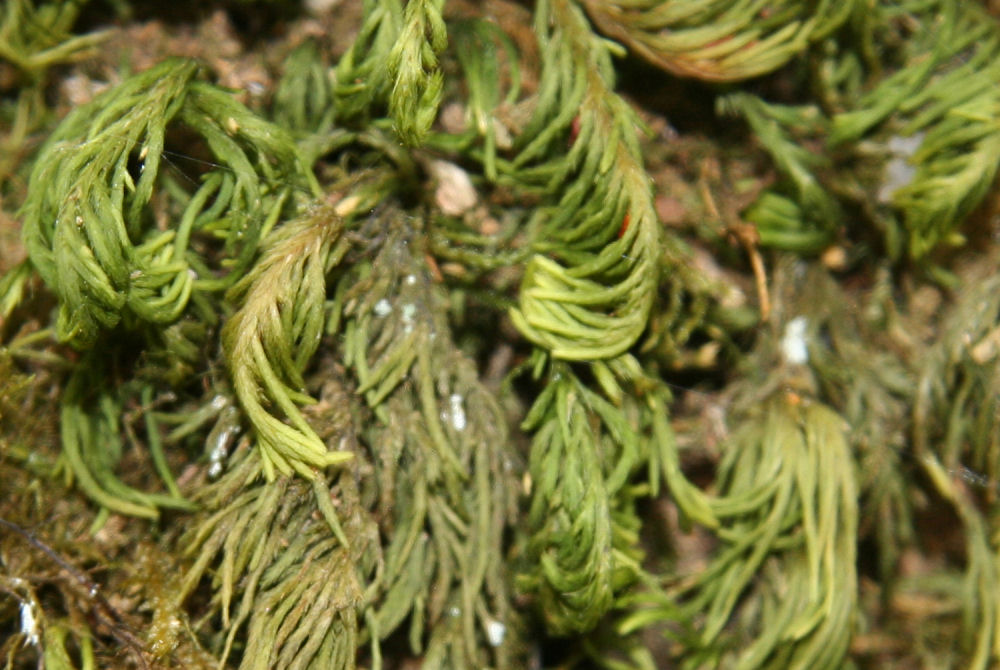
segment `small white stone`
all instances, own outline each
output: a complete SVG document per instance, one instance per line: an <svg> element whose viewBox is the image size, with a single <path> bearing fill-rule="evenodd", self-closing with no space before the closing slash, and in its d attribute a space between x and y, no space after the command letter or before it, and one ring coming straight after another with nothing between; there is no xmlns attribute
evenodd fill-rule
<svg viewBox="0 0 1000 670"><path fill-rule="evenodd" d="M450 395L450 409L451 421L453 428L457 431L463 431L467 424L466 414L465 414L462 395L457 394Z"/></svg>
<svg viewBox="0 0 1000 670"><path fill-rule="evenodd" d="M355 194L340 201L334 208L335 212L338 216L345 217L354 212L361 202L361 198Z"/></svg>
<svg viewBox="0 0 1000 670"><path fill-rule="evenodd" d="M909 137L892 136L888 141L886 147L892 157L885 166L884 180L877 194L879 202L886 204L891 202L894 195L898 190L909 185L916 175L916 169L909 161L923 143L924 133L917 133Z"/></svg>
<svg viewBox="0 0 1000 670"><path fill-rule="evenodd" d="M392 310L390 302L387 299L383 298L378 301L374 307L374 312L376 316L383 317L387 316Z"/></svg>
<svg viewBox="0 0 1000 670"><path fill-rule="evenodd" d="M486 625L486 630L487 638L491 646L496 647L500 646L503 642L506 632L506 625L494 620L489 620Z"/></svg>
<svg viewBox="0 0 1000 670"><path fill-rule="evenodd" d="M21 629L21 633L26 636L28 643L34 646L39 645L39 634L38 623L35 618L34 608L31 602L23 601L20 605Z"/></svg>
<svg viewBox="0 0 1000 670"><path fill-rule="evenodd" d="M809 359L808 346L806 335L808 321L806 317L800 316L788 321L781 343L781 348L786 364L801 365L807 363Z"/></svg>
<svg viewBox="0 0 1000 670"><path fill-rule="evenodd" d="M502 150L506 150L513 147L513 136L507 126L498 119L494 119L494 134L497 147Z"/></svg>
<svg viewBox="0 0 1000 670"><path fill-rule="evenodd" d="M221 475L224 466L224 462L228 456L229 446L233 437L237 431L237 427L231 427L219 432L215 444L209 456L210 466L208 472L209 477L213 479Z"/></svg>
<svg viewBox="0 0 1000 670"><path fill-rule="evenodd" d="M414 304L407 304L402 306L401 315L405 333L409 333L413 331L414 319L417 309Z"/></svg>
<svg viewBox="0 0 1000 670"><path fill-rule="evenodd" d="M467 173L459 166L449 162L440 160L433 160L428 163L429 170L438 183L435 193L435 200L443 213L450 216L458 216L473 208L477 204L478 198L476 191Z"/></svg>

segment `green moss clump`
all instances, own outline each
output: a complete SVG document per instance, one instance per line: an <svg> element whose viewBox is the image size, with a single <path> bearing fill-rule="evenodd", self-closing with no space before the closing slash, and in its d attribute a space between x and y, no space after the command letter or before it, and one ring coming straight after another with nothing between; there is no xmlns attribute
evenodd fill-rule
<svg viewBox="0 0 1000 670"><path fill-rule="evenodd" d="M1000 158L997 88L1000 26L972 0L810 2L542 0L530 8L500 0L471 5L433 0L283 3L280 13L219 2L199 29L185 7L118 2L112 20L101 3L11 1L0 12L0 632L5 667L362 668L688 668L995 667L1000 633L997 486L998 321L994 182Z"/></svg>

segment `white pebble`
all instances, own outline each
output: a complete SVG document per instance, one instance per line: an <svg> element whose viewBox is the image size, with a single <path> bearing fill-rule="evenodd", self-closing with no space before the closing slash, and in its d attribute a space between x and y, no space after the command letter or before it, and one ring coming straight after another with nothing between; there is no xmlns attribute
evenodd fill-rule
<svg viewBox="0 0 1000 670"><path fill-rule="evenodd" d="M435 193L435 199L442 212L451 216L458 216L473 208L477 203L478 197L475 189L467 173L457 165L443 160L433 160L428 163L429 170L436 179L438 183Z"/></svg>
<svg viewBox="0 0 1000 670"><path fill-rule="evenodd" d="M403 326L404 324L404 332L408 334L412 331L414 323L414 318L416 314L417 310L416 306L413 304L407 304L402 307L401 311Z"/></svg>
<svg viewBox="0 0 1000 670"><path fill-rule="evenodd" d="M800 316L788 321L781 343L781 349L786 363L796 365L804 364L809 361L809 356L806 335L808 321L806 317Z"/></svg>
<svg viewBox="0 0 1000 670"><path fill-rule="evenodd" d="M452 425L456 431L463 431L467 424L466 414L465 414L462 395L457 394L450 395L450 407L451 421Z"/></svg>
<svg viewBox="0 0 1000 670"><path fill-rule="evenodd" d="M33 646L39 645L39 630L38 623L35 618L34 608L32 603L23 600L20 605L21 627L21 633L27 638L27 642Z"/></svg>
<svg viewBox="0 0 1000 670"><path fill-rule="evenodd" d="M225 461L228 455L229 446L238 429L234 426L222 430L216 437L215 444L212 449L209 456L210 466L208 472L209 477L213 479L221 475Z"/></svg>
<svg viewBox="0 0 1000 670"><path fill-rule="evenodd" d="M503 642L506 632L506 625L494 620L489 620L486 625L486 632L489 643L494 647L500 646Z"/></svg>
<svg viewBox="0 0 1000 670"><path fill-rule="evenodd" d="M879 202L886 204L891 202L896 191L909 185L912 181L916 174L916 169L909 161L922 144L924 137L924 133L917 133L909 137L894 136L889 139L886 146L892 158L886 163L884 180L877 194Z"/></svg>

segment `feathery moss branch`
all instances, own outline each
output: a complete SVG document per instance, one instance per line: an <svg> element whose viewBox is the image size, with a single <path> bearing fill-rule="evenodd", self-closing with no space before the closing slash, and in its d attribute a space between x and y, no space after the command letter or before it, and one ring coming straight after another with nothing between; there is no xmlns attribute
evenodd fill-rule
<svg viewBox="0 0 1000 670"><path fill-rule="evenodd" d="M1000 612L995 595L1000 587L1000 561L997 556L995 541L990 536L989 523L969 495L967 489L956 482L937 457L924 451L921 456L921 465L940 495L952 504L964 527L967 562L962 601L962 627L967 636L959 646L965 654L964 665L972 670L984 670L992 666L1000 654L996 649L1000 641Z"/></svg>
<svg viewBox="0 0 1000 670"><path fill-rule="evenodd" d="M591 365L599 392L587 387L567 363L555 362L550 366L548 381L522 425L534 433L529 468L532 501L528 519L531 534L527 540L520 584L526 591L538 594L548 628L557 634L591 631L610 609L631 601L633 586L654 580L641 568L643 552L637 535L642 524L635 506L639 498L658 495L663 481L683 515L709 528L718 528L717 502L696 487L684 476L667 412L668 391L660 382L644 374L636 358L625 356Z"/></svg>
<svg viewBox="0 0 1000 670"><path fill-rule="evenodd" d="M638 438L613 408L580 383L566 366L558 366L524 422L524 428L534 431L530 468L533 492L529 519L532 535L525 549L526 573L522 577L522 588L538 593L548 628L557 635L591 630L612 605L616 590L635 578L626 574L614 574L630 562L623 553L622 536L613 532L612 507L618 490L638 458ZM604 423L604 430L596 434L591 424L596 420Z"/></svg>
<svg viewBox="0 0 1000 670"><path fill-rule="evenodd" d="M674 74L712 81L736 81L765 74L779 68L816 41L830 34L846 20L858 4L851 1L824 0L820 2L798 0L735 2L731 0L635 0L625 2L585 0L588 13L601 30L657 66Z"/></svg>
<svg viewBox="0 0 1000 670"><path fill-rule="evenodd" d="M23 235L34 267L60 298L58 336L82 349L91 346L101 330L115 326L127 314L143 322L164 324L176 320L187 306L192 291L224 288L249 265L266 218L275 219L292 189L310 184L288 133L256 117L224 91L194 80L198 68L193 62L171 59L125 81L67 116L42 149L34 168L24 209ZM177 117L204 138L218 163L187 203L179 222L163 231L151 225L149 210L165 149L167 127ZM226 239L226 254L235 258L227 278L216 277L189 246L199 228Z"/></svg>
<svg viewBox="0 0 1000 670"><path fill-rule="evenodd" d="M389 75L393 82L389 100L389 111L396 133L403 142L410 146L421 146L436 117L441 98L444 79L439 67L438 57L447 45L447 31L442 14L444 0L408 0L404 11L402 28L397 41L389 55L387 64Z"/></svg>
<svg viewBox="0 0 1000 670"><path fill-rule="evenodd" d="M549 350L557 359L590 360L615 357L632 346L643 331L656 290L660 231L646 173L641 162L633 112L613 90L610 46L593 35L581 10L566 0L554 0L539 4L536 28L543 59L537 106L531 124L519 138L520 151L512 166L541 181L551 195L533 218L536 254L527 264L520 294L520 306L510 313L517 326L532 342ZM535 169L531 163L541 161L560 142L573 144L564 157Z"/></svg>
<svg viewBox="0 0 1000 670"><path fill-rule="evenodd" d="M70 377L63 400L60 421L62 445L62 458L69 476L74 478L83 492L94 501L108 510L122 514L147 518L158 518L159 508L192 509L191 503L181 497L166 465L159 436L150 433L148 437L152 455L161 476L171 492L167 494L146 493L124 484L114 472L123 454L120 419L123 412L121 400L105 389L98 389L95 398L92 394L93 377L98 376L100 368L92 358L81 364ZM154 423L148 426L152 430L157 430Z"/></svg>
<svg viewBox="0 0 1000 670"><path fill-rule="evenodd" d="M692 613L704 613L702 644L707 648L717 645L739 606L747 618L756 620L752 639L733 639L736 668L840 668L849 643L857 594L856 559L857 508L854 466L844 435L842 418L822 405L790 394L770 401L735 434L720 469L719 479L726 497L717 503L717 512L730 520L716 532L723 543L709 567L679 589L693 595L685 607ZM745 601L747 588L755 597Z"/></svg>
<svg viewBox="0 0 1000 670"><path fill-rule="evenodd" d="M432 283L413 224L392 211L375 222L384 238L370 267L343 280L345 361L359 382L358 391L376 417L362 437L372 451L374 493L385 539L385 566L378 580L368 630L376 640L383 640L409 620L409 645L432 666L470 669L482 667L516 668L521 654L518 626L505 568L504 533L512 518L518 464L507 435L505 419L496 399L478 380L474 363L458 350L449 335L444 295Z"/></svg>
<svg viewBox="0 0 1000 670"><path fill-rule="evenodd" d="M257 264L230 292L230 299L242 299L242 306L223 328L222 340L235 391L255 431L264 473L268 480L294 471L310 479L316 476L315 470L343 462L351 457L348 453L328 450L309 425L297 405L314 402L303 391L302 372L316 350L323 330L327 272L342 259L348 248L343 232L344 220L335 207L316 205L297 220L287 223L271 234ZM276 417L279 412L289 423Z"/></svg>
<svg viewBox="0 0 1000 670"><path fill-rule="evenodd" d="M50 66L81 59L92 53L93 48L109 36L105 30L74 37L70 31L87 0L74 0L63 2L49 2L37 7L32 0L8 0L0 11L0 58L14 64L21 70L36 75Z"/></svg>
<svg viewBox="0 0 1000 670"><path fill-rule="evenodd" d="M60 297L59 337L85 347L92 343L101 329L116 325L131 299L134 307L143 299L131 296L131 280L149 277L155 281L142 296L161 309L152 311L168 322L179 315L192 285L182 258L175 258L167 237L160 240L166 252L154 274L150 256L135 248L132 235L138 235L143 223L137 216L150 199L163 148L166 125L182 104L187 85L197 72L194 63L170 60L130 80L69 115L45 145L33 171L29 193L24 208L23 234L35 269ZM128 169L133 150L142 145L138 156L144 167L136 180Z"/></svg>
<svg viewBox="0 0 1000 670"><path fill-rule="evenodd" d="M335 71L334 101L337 122L342 125L367 125L378 106L387 103L393 85L386 64L390 54L398 42L403 23L403 9L399 0L365 0L363 21L358 35L349 49L337 63Z"/></svg>
<svg viewBox="0 0 1000 670"><path fill-rule="evenodd" d="M486 179L496 180L498 172L497 163L498 135L507 131L499 129L495 116L497 109L502 103L511 104L518 98L521 77L516 48L510 38L492 23L485 21L462 21L451 27L456 55L464 76L464 82L468 92L466 118L471 124L471 136L483 138L482 159ZM500 60L498 56L498 45L503 47L509 72L509 89L502 100L503 79Z"/></svg>
<svg viewBox="0 0 1000 670"><path fill-rule="evenodd" d="M849 299L829 274L817 268L806 275L805 281L789 278L799 273L786 262L774 275L775 284L795 283L796 287L795 312L807 328L804 339L808 341L808 363L819 397L841 414L849 427L848 437L858 465L859 510L859 543L871 538L877 547L878 569L884 590L891 593L896 586L898 559L914 542L914 497L909 492L914 486L911 469L904 466L904 459L919 429L912 426L919 413L920 402L914 397L920 390L918 380L899 351L890 333L905 330L908 324L898 322L898 315L885 314L891 308L892 277L884 269L861 306Z"/></svg>
<svg viewBox="0 0 1000 670"><path fill-rule="evenodd" d="M187 553L197 557L176 594L178 606L190 596L214 562L217 566L212 582L214 594L208 612L219 617L226 637L214 641L223 664L235 647L241 647L241 670L261 670L274 667L320 667L343 670L355 667L359 633L358 614L364 602L365 566L373 570L374 525L364 514L350 476L337 476L334 487L319 478L308 484L294 478L281 477L273 481L258 481L261 465L256 457L244 451L234 455L234 466L218 481L203 488L198 497L207 510L197 526L181 539ZM341 506L335 513L330 497L336 495ZM351 432L350 426L338 425L337 432ZM235 612L230 612L235 598L237 605Z"/></svg>
<svg viewBox="0 0 1000 670"><path fill-rule="evenodd" d="M995 398L1000 389L1000 284L991 265L988 270L968 273L967 278L971 288L962 295L948 313L947 327L922 361L913 402L913 441L918 453L933 453L948 470L968 466L993 483L1000 478L1000 424L992 402L984 402L983 398Z"/></svg>
<svg viewBox="0 0 1000 670"><path fill-rule="evenodd" d="M880 123L888 123L901 137L912 138L917 147L905 157L911 168L911 177L891 186L885 195L898 212L908 235L907 249L911 258L922 258L941 243L954 244L963 241L954 231L982 200L994 181L1000 161L1000 97L992 83L1000 72L1000 38L993 19L972 3L936 2L904 4L904 11L915 15L921 28L906 44L904 66L881 82L857 101L856 106L834 116L830 140L834 145L860 137ZM934 26L924 23L933 17Z"/></svg>
<svg viewBox="0 0 1000 670"><path fill-rule="evenodd" d="M758 140L770 154L782 176L789 181L793 195L791 199L771 190L759 198L746 214L746 218L757 225L761 244L804 253L817 253L831 242L844 217L839 205L820 183L815 172L829 162L825 158L809 151L791 137L787 131L789 127L811 127L814 134L826 127L817 108L792 108L769 104L758 98L746 94L738 93L722 99L721 106L744 116Z"/></svg>
<svg viewBox="0 0 1000 670"><path fill-rule="evenodd" d="M327 133L332 126L336 111L332 78L315 42L310 39L298 47L287 58L283 75L276 88L273 105L275 122L280 126L302 133Z"/></svg>

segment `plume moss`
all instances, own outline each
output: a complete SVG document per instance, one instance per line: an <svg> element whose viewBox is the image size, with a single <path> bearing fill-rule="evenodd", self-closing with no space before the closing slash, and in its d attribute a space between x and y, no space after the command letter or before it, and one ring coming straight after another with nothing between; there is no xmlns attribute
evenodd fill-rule
<svg viewBox="0 0 1000 670"><path fill-rule="evenodd" d="M423 0L285 6L280 24L254 27L254 9L219 4L210 26L220 35L241 16L242 40L193 41L175 7L141 27L128 17L144 3L118 3L118 27L106 29L97 4L16 0L0 11L0 503L0 649L9 667L467 668L827 668L917 664L985 669L998 663L996 365L998 356L993 183L999 158L995 92L999 28L983 7L965 0L905 2L540 1L530 9L497 0L474 6Z"/></svg>

